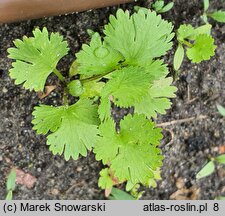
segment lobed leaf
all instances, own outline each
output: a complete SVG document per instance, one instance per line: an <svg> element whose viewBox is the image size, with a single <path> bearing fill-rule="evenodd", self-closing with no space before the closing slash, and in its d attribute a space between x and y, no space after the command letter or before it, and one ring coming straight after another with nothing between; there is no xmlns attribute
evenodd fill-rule
<svg viewBox="0 0 225 216"><path fill-rule="evenodd" d="M63 37L58 34L60 33L53 33L49 34L45 27L42 31L37 28L33 32L34 37L27 38L25 35L22 40L18 40L18 39L14 41L16 48L9 48L8 51L9 54L8 57L16 61L12 63L13 69L12 67L9 71L11 79L15 79L15 84L22 84L27 89L38 91L43 91L47 77L52 73L60 59L68 53L68 45L66 41L63 41Z"/></svg>
<svg viewBox="0 0 225 216"><path fill-rule="evenodd" d="M98 33L94 33L91 39L91 41L89 45L85 44L82 46L82 50L78 53L76 55L77 59L76 61L78 64L78 70L79 74L82 74L86 76L91 76L100 74L108 72L116 69L119 62L119 61L124 60L123 59L122 55L104 42L103 43L100 36Z"/></svg>
<svg viewBox="0 0 225 216"><path fill-rule="evenodd" d="M194 44L193 47L187 49L187 57L194 63L198 63L204 60L208 60L213 56L215 55L215 51L216 47L214 44L214 40L212 37L212 36L206 34L202 34L197 36Z"/></svg>
<svg viewBox="0 0 225 216"><path fill-rule="evenodd" d="M122 54L125 59L125 64L132 65L140 65L142 66L150 62L155 58L163 55L173 46L171 41L174 36L172 32L173 27L171 23L169 23L161 18L161 16L157 16L155 12L151 12L150 10L147 12L140 10L132 15L130 15L128 11L124 11L120 9L116 12L116 16L109 16L110 23L105 26L104 32L106 36L105 39L106 43Z"/></svg>
<svg viewBox="0 0 225 216"><path fill-rule="evenodd" d="M194 27L192 25L188 24L182 24L184 25L180 25L179 29L177 30L178 40L179 40L183 41L182 40L187 38L187 39L193 35L194 33Z"/></svg>
<svg viewBox="0 0 225 216"><path fill-rule="evenodd" d="M206 34L210 35L211 31L212 25L208 24L203 25L199 27L195 28L192 25L188 24L184 24L180 26L177 32L178 36L178 40L182 43L183 40L185 39L192 40L196 40L196 37L202 34Z"/></svg>
<svg viewBox="0 0 225 216"><path fill-rule="evenodd" d="M45 134L51 132L47 137L47 145L49 145L50 150L55 154L59 154L61 155L64 151L64 156L66 160L69 160L71 156L75 161L79 156L80 153L83 157L87 155L87 150L89 150L93 147L97 140L98 128L97 129L99 122L97 112L97 106L93 105L91 101L83 99L84 100L80 100L75 104L70 106L52 107L44 105L38 106L40 107L35 107L35 111L33 113L34 119L32 122L34 125L33 129L37 130L38 133Z"/></svg>
<svg viewBox="0 0 225 216"><path fill-rule="evenodd" d="M120 70L115 71L111 76L112 79L106 84L102 91L102 96L103 98L107 98L112 97L112 101L117 105L123 107L128 107L134 105L135 102L137 102L141 100L143 96L147 94L150 83L150 75L149 75L147 70L143 68L138 67L134 67L130 66L132 67L127 67Z"/></svg>
<svg viewBox="0 0 225 216"><path fill-rule="evenodd" d="M103 169L100 172L100 177L98 181L98 186L102 189L108 189L112 188L113 184L114 184L112 178L110 176L109 169L107 168Z"/></svg>
<svg viewBox="0 0 225 216"><path fill-rule="evenodd" d="M172 78L162 78L162 79L155 81L151 86L148 91L148 93L145 97L144 96L140 102L134 104L135 108L135 112L139 114L144 114L149 118L158 116L157 115L157 113L164 114L166 113L166 110L170 108L171 104L169 98L173 98L177 95L173 94L176 92L177 88L173 86L170 86L172 82Z"/></svg>
<svg viewBox="0 0 225 216"><path fill-rule="evenodd" d="M96 155L96 160L102 160L104 164L110 161L110 168L113 172L115 177L120 181L126 180L130 180L133 184L140 183L148 185L151 179L154 178L154 171L158 169L162 164L162 157L160 154L160 149L156 148L159 142L162 137L160 129L156 129L154 123L146 119L144 115L139 115L135 114L133 117L130 115L126 116L121 122L120 127L120 131L118 134L115 130L115 125L111 119L107 121L100 125L100 136L99 140L95 146L94 151Z"/></svg>

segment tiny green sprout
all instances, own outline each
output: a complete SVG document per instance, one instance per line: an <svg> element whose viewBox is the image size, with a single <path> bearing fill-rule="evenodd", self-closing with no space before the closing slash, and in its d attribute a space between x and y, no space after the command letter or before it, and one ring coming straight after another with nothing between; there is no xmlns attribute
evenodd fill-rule
<svg viewBox="0 0 225 216"><path fill-rule="evenodd" d="M113 186L111 193L111 195L109 197L110 200L136 200L135 198L128 193L123 191L123 190L118 189L114 187Z"/></svg>
<svg viewBox="0 0 225 216"><path fill-rule="evenodd" d="M158 13L163 13L167 12L173 8L174 4L175 3L171 2L165 5L165 4L164 0L156 0L155 3L152 4L152 6L153 10L154 10Z"/></svg>
<svg viewBox="0 0 225 216"><path fill-rule="evenodd" d="M225 154L221 154L223 155L220 155L214 158L211 158L209 162L205 165L203 167L197 174L196 177L196 179L200 179L210 175L215 171L215 162L216 162L221 165L225 165Z"/></svg>
<svg viewBox="0 0 225 216"><path fill-rule="evenodd" d="M220 164L221 164L225 165L225 154L223 154L218 156L214 159L219 163Z"/></svg>
<svg viewBox="0 0 225 216"><path fill-rule="evenodd" d="M209 17L218 22L225 23L225 11L223 10L216 11L210 12L208 12L209 7L210 5L209 0L203 0L204 10L202 17L203 21L206 23L208 23L208 17Z"/></svg>
<svg viewBox="0 0 225 216"><path fill-rule="evenodd" d="M196 179L200 179L210 175L214 172L215 168L215 165L213 161L212 160L210 161L197 173L196 178Z"/></svg>
<svg viewBox="0 0 225 216"><path fill-rule="evenodd" d="M205 60L209 60L211 57L215 55L215 51L216 47L214 44L214 40L212 36L211 35L211 30L212 26L210 24L206 24L196 28L189 24L182 24L177 31L177 36L178 44L177 48L175 52L173 63L174 69L176 71L178 71L182 64L185 55L185 51L186 51L187 58L193 62L191 63L199 63Z"/></svg>
<svg viewBox="0 0 225 216"><path fill-rule="evenodd" d="M211 13L207 13L207 16L213 19L218 22L225 23L225 11L219 10L221 11L216 11Z"/></svg>
<svg viewBox="0 0 225 216"><path fill-rule="evenodd" d="M6 200L12 200L13 196L13 191L15 190L16 184L16 173L15 169L12 169L7 177L7 184L6 182L7 189L7 193Z"/></svg>
<svg viewBox="0 0 225 216"><path fill-rule="evenodd" d="M216 200L225 200L225 196L219 196L214 199Z"/></svg>
<svg viewBox="0 0 225 216"><path fill-rule="evenodd" d="M218 104L217 105L217 109L222 116L225 117L225 108L222 106Z"/></svg>

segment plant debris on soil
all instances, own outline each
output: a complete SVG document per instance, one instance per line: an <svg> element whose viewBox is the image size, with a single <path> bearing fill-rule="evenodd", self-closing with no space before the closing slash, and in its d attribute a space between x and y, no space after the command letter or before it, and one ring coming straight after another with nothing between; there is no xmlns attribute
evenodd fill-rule
<svg viewBox="0 0 225 216"><path fill-rule="evenodd" d="M18 23L0 25L0 151L0 199L5 199L6 193L6 178L12 167L15 167L26 175L30 176L36 180L31 186L26 188L26 184L17 184L13 199L104 199L104 192L98 188L99 171L102 167L101 163L96 161L91 151L86 158L81 157L76 161L70 159L67 163L62 156L54 156L48 149L45 136L37 135L32 129L32 108L40 103L52 105L61 105L61 91L58 81L54 76L50 76L46 85L58 87L52 91L46 91L47 97L41 97L37 93L28 91L19 86L14 85L8 74L12 62L7 57L7 48L14 46L12 41L25 35L31 36L33 28L46 26L50 32L60 32L68 42L71 49L69 55L60 61L59 69L66 74L74 58L74 53L80 50L82 44L89 41L87 29L102 32L103 27L108 21L109 14L114 14L119 6L68 15L26 21ZM225 194L225 169L218 167L212 175L200 180L196 180L195 175L202 168L209 158L220 154L225 145L225 120L217 113L216 102L225 106L225 25L213 22L213 28L212 32L217 47L216 56L211 59L200 64L191 64L187 59L183 63L179 77L174 83L178 88L177 97L172 100L173 105L166 115L158 116L157 123L162 126L164 133L164 138L161 145L162 151L165 157L162 169L162 179L156 188L142 188L146 191L141 199L214 199ZM162 15L166 19L173 22L176 30L182 23L189 23L195 26L203 24L200 18L203 10L202 1L196 0L189 1L183 0L175 0L174 8L169 12ZM151 1L139 1L135 3L120 5L123 9L133 10L134 5L148 6ZM225 0L212 0L210 9L215 10L225 8ZM172 64L173 56L176 45L175 41L174 47L165 58L173 76ZM113 112L115 118L119 119L126 114L127 110L119 110L115 108Z"/></svg>

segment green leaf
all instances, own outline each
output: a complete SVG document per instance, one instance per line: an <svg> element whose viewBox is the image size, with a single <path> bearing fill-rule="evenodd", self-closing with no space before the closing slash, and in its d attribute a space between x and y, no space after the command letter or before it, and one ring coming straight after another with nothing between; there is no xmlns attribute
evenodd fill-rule
<svg viewBox="0 0 225 216"><path fill-rule="evenodd" d="M5 199L8 200L12 200L13 198L13 191L11 189L10 192L9 190Z"/></svg>
<svg viewBox="0 0 225 216"><path fill-rule="evenodd" d="M187 39L193 35L195 31L193 26L189 24L182 24L184 25L180 25L179 29L177 30L178 40L181 41L182 41L182 40L187 38Z"/></svg>
<svg viewBox="0 0 225 216"><path fill-rule="evenodd" d="M91 98L96 96L100 96L102 90L105 85L105 83L103 82L89 81L91 82L85 82L83 85L83 89L84 91L82 95L80 96L83 98Z"/></svg>
<svg viewBox="0 0 225 216"><path fill-rule="evenodd" d="M11 191L15 190L16 182L16 173L15 169L12 169L7 178L7 184L6 182L7 187L7 191L13 190Z"/></svg>
<svg viewBox="0 0 225 216"><path fill-rule="evenodd" d="M194 36L193 34L192 38L189 39L193 40L196 40L196 38L198 35L205 34L210 35L211 33L212 25L207 23L208 24L203 25L199 27L194 30Z"/></svg>
<svg viewBox="0 0 225 216"><path fill-rule="evenodd" d="M176 92L177 88L173 86L170 86L172 82L172 78L162 78L162 79L155 81L151 87L149 88L148 93L142 100L134 105L135 107L135 112L139 114L144 114L149 118L158 116L157 115L157 113L164 114L166 113L166 110L170 108L171 104L170 100L167 98L173 98L177 95L173 94Z"/></svg>
<svg viewBox="0 0 225 216"><path fill-rule="evenodd" d="M63 41L63 37L58 34L60 33L53 33L49 34L45 27L41 32L37 27L33 32L34 37L27 38L25 35L22 40L18 40L18 39L14 41L16 48L9 48L8 51L9 54L8 57L16 61L12 63L13 68L9 71L12 79L15 79L15 84L22 84L27 89L38 91L43 91L47 78L53 71L56 67L60 59L68 53L68 45L66 41Z"/></svg>
<svg viewBox="0 0 225 216"><path fill-rule="evenodd" d="M72 64L69 70L69 76L70 78L78 74L78 64L76 60L72 63Z"/></svg>
<svg viewBox="0 0 225 216"><path fill-rule="evenodd" d="M146 71L148 75L147 76L148 78L149 76L151 81L153 80L157 80L167 76L169 73L169 71L166 64L163 63L163 60L156 60L154 61L149 63L144 66L144 68Z"/></svg>
<svg viewBox="0 0 225 216"><path fill-rule="evenodd" d="M43 105L36 107L33 113L34 119L32 122L34 125L33 129L38 131L36 132L40 134L45 134L51 132L47 137L47 144L50 148L54 155L59 154L61 155L64 151L64 156L66 160L69 160L71 156L75 161L79 156L80 153L83 157L87 155L87 150L91 150L97 140L98 131L97 127L99 123L97 111L97 106L92 104L91 100L87 100L79 100L76 104L69 106L65 106L55 107Z"/></svg>
<svg viewBox="0 0 225 216"><path fill-rule="evenodd" d="M218 104L217 105L217 109L221 115L225 117L225 108L222 106Z"/></svg>
<svg viewBox="0 0 225 216"><path fill-rule="evenodd" d="M223 23L225 23L225 11L219 10L221 11L218 11L208 14L207 15L217 21Z"/></svg>
<svg viewBox="0 0 225 216"><path fill-rule="evenodd" d="M211 175L214 171L215 169L215 165L213 161L208 162L198 173L197 172L196 179L200 179L207 176Z"/></svg>
<svg viewBox="0 0 225 216"><path fill-rule="evenodd" d="M123 60L123 58L120 53L109 46L104 42L102 42L100 35L96 32L92 37L89 45L86 44L82 45L82 50L78 53L76 54L77 60L76 60L79 65L78 68L79 73L85 75L86 77L105 73L116 69L118 66L119 61Z"/></svg>
<svg viewBox="0 0 225 216"><path fill-rule="evenodd" d="M158 11L158 13L164 13L169 11L173 8L174 4L175 3L172 2L168 3L168 4Z"/></svg>
<svg viewBox="0 0 225 216"><path fill-rule="evenodd" d="M225 200L225 196L219 196L214 199L218 200Z"/></svg>
<svg viewBox="0 0 225 216"><path fill-rule="evenodd" d="M81 80L75 80L71 81L70 83L68 83L67 87L70 94L73 96L77 97L81 95L84 91L82 84L80 81Z"/></svg>
<svg viewBox="0 0 225 216"><path fill-rule="evenodd" d="M149 12L149 9L144 7L136 6L134 6L134 11L137 12L141 10L146 14Z"/></svg>
<svg viewBox="0 0 225 216"><path fill-rule="evenodd" d="M208 60L213 56L215 55L215 51L216 47L214 44L214 40L212 37L212 36L205 34L201 34L196 37L196 40L193 46L193 47L187 49L187 57L194 63L199 63L204 60Z"/></svg>
<svg viewBox="0 0 225 216"><path fill-rule="evenodd" d="M164 6L164 0L157 0L153 5L152 3L152 8L157 12L161 10Z"/></svg>
<svg viewBox="0 0 225 216"><path fill-rule="evenodd" d="M161 138L162 138L161 129L155 128L155 124L149 120L146 119L144 115L139 115L135 114L133 117L130 115L126 116L120 123L120 132L118 133L116 132L114 122L110 119L100 125L100 135L99 140L95 146L94 151L96 155L96 160L101 160L105 164L110 161L110 168L113 172L115 177L120 181L126 180L130 180L133 184L140 183L144 185L149 185L150 179L154 178L154 171L161 167L162 163L162 157L160 154L160 150L157 146Z"/></svg>
<svg viewBox="0 0 225 216"><path fill-rule="evenodd" d="M110 175L109 169L107 168L103 169L100 172L100 177L98 182L98 186L102 189L108 189L112 188L113 184L113 181Z"/></svg>
<svg viewBox="0 0 225 216"><path fill-rule="evenodd" d="M184 49L182 45L182 44L179 43L177 49L175 53L173 62L174 70L177 71L178 71L183 61L184 57Z"/></svg>
<svg viewBox="0 0 225 216"><path fill-rule="evenodd" d="M196 37L202 34L206 34L210 35L211 31L212 25L211 25L207 23L208 24L203 25L199 27L195 28L191 25L190 24L186 25L186 24L180 26L177 32L178 36L178 40L182 43L183 40L186 39L192 40L196 40Z"/></svg>
<svg viewBox="0 0 225 216"><path fill-rule="evenodd" d="M105 26L104 32L106 36L105 39L106 43L118 51L124 56L125 60L125 64L132 65L138 65L143 66L151 61L155 58L163 55L173 46L171 41L174 36L172 32L173 27L171 23L169 23L161 18L161 16L157 16L155 12L148 11L148 13L140 10L132 15L130 15L128 11L124 12L123 10L119 9L115 17L111 15L109 19L110 23Z"/></svg>
<svg viewBox="0 0 225 216"><path fill-rule="evenodd" d="M122 107L128 107L134 105L134 103L139 102L143 97L143 96L147 95L149 86L150 84L150 76L147 70L143 68L138 67L134 67L130 66L132 67L127 67L120 70L116 71L112 74L112 78L105 86L102 91L102 97L105 98L109 98L109 96L111 96L114 103L119 106Z"/></svg>
<svg viewBox="0 0 225 216"><path fill-rule="evenodd" d="M110 99L106 97L107 98L101 98L99 108L98 106L98 111L99 117L102 122L110 118L111 118L111 104Z"/></svg>
<svg viewBox="0 0 225 216"><path fill-rule="evenodd" d="M209 6L209 0L203 0L204 6L204 12L206 12L208 10Z"/></svg>
<svg viewBox="0 0 225 216"><path fill-rule="evenodd" d="M220 155L216 157L216 160L218 163L225 164L225 154L221 155Z"/></svg>
<svg viewBox="0 0 225 216"><path fill-rule="evenodd" d="M111 200L135 200L135 198L129 194L119 189L113 187L111 192L111 196L108 198Z"/></svg>

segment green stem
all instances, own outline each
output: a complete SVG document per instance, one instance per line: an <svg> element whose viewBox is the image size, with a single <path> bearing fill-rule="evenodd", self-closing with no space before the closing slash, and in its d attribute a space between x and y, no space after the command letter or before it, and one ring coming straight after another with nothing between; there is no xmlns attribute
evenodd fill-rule
<svg viewBox="0 0 225 216"><path fill-rule="evenodd" d="M103 77L112 72L114 71L111 71L104 74L96 75L94 75L94 76L82 79L79 80L83 83L88 82L99 79Z"/></svg>
<svg viewBox="0 0 225 216"><path fill-rule="evenodd" d="M82 79L79 80L83 83L88 82L95 80L100 79L109 74L117 70L123 69L122 68L127 66L127 64L122 65L122 63L119 67L118 65L118 68L116 68L110 71L103 74L95 75L94 76Z"/></svg>
<svg viewBox="0 0 225 216"><path fill-rule="evenodd" d="M63 105L68 106L69 102L68 101L68 92L67 87L64 88L63 97Z"/></svg>
<svg viewBox="0 0 225 216"><path fill-rule="evenodd" d="M192 47L194 47L192 46L194 45L189 42L185 40L183 40L182 43L191 48Z"/></svg>
<svg viewBox="0 0 225 216"><path fill-rule="evenodd" d="M63 82L64 80L65 82L65 77L62 75L60 71L55 68L53 71L53 72L59 79L59 80Z"/></svg>

